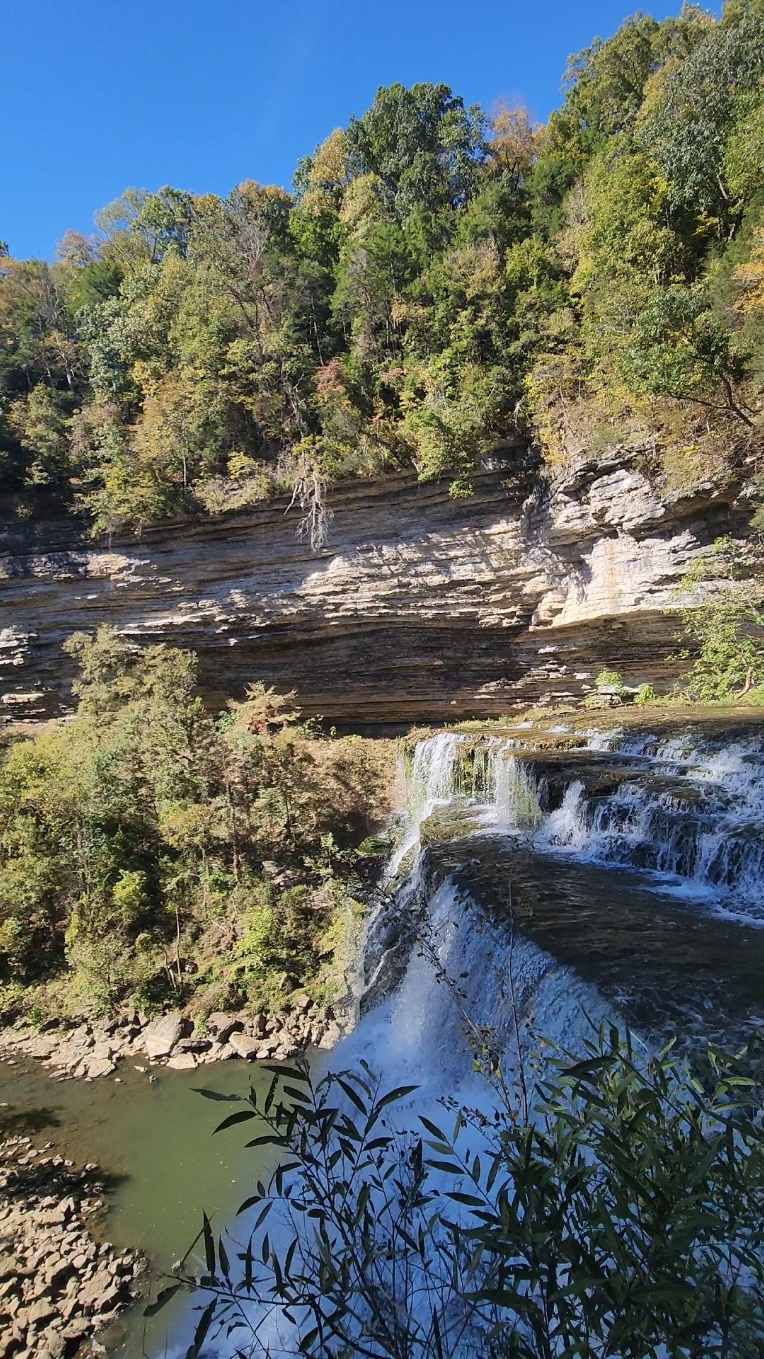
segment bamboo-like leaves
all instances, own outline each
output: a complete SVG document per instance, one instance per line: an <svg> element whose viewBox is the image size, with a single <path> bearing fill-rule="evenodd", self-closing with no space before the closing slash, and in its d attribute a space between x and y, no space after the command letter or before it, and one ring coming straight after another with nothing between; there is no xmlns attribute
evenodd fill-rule
<svg viewBox="0 0 764 1359"><path fill-rule="evenodd" d="M267 1185L260 1182L239 1211L255 1210L255 1224L235 1279L222 1240L216 1254L207 1218L203 1228L208 1275L194 1284L214 1291L220 1324L238 1325L234 1309L246 1295L294 1320L296 1348L304 1355L357 1354L369 1359L403 1353L414 1359L457 1359L465 1326L485 1351L538 1359L559 1353L574 1359L604 1359L609 1354L700 1353L707 1359L754 1353L764 1326L764 1137L759 1116L764 1077L761 1055L712 1053L706 1063L691 1068L669 1047L639 1064L628 1035L621 1041L611 1028L587 1043L583 1055L556 1054L536 1083L533 1121L525 1125L509 1107L490 1118L476 1110L456 1109L451 1139L427 1113L417 1119L428 1140L407 1131L372 1135L383 1112L415 1092L409 1085L385 1093L367 1065L313 1082L274 1066L268 1096L223 1121L233 1127L242 1115L259 1118L264 1131L248 1145L273 1147L281 1155Z"/></svg>

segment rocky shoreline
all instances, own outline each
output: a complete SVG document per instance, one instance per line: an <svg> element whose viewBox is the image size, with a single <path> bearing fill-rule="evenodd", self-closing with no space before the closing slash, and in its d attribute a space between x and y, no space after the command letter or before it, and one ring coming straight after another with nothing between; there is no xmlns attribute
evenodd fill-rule
<svg viewBox="0 0 764 1359"><path fill-rule="evenodd" d="M88 1229L88 1220L96 1219L104 1207L102 1174L94 1163L77 1170L71 1161L50 1153L50 1142L42 1148L35 1147L28 1136L13 1136L0 1143L0 1359L66 1359L105 1352L94 1337L140 1294L138 1279L144 1264L138 1252L115 1249L109 1242L98 1243Z"/></svg>
<svg viewBox="0 0 764 1359"><path fill-rule="evenodd" d="M53 1079L92 1079L113 1076L121 1062L130 1059L141 1071L143 1062L181 1071L228 1059L263 1060L289 1060L311 1047L331 1048L347 1028L330 1010L318 1010L307 995L294 995L289 1013L276 1019L262 1014L251 1015L241 1012L216 1012L207 1017L203 1032L195 1031L192 1020L176 1009L151 1018L133 1011L106 1022L83 1021L77 1025L55 1020L36 1028L23 1018L0 1030L0 1059L12 1067L19 1058L32 1057L48 1068Z"/></svg>

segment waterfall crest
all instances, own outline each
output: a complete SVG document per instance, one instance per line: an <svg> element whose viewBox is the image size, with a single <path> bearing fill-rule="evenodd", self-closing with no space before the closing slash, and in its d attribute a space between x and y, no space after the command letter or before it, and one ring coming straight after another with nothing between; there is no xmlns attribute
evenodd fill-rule
<svg viewBox="0 0 764 1359"><path fill-rule="evenodd" d="M725 743L719 738L704 740L690 733L659 739L652 734L625 734L591 732L586 744L568 752L566 760L537 749L515 737L448 732L419 741L412 760L403 832L388 871L392 880L420 843L423 824L445 810L471 812L485 831L525 835L546 854L565 853L590 861L637 869L650 875L655 887L683 895L734 919L764 925L764 748L760 735Z"/></svg>

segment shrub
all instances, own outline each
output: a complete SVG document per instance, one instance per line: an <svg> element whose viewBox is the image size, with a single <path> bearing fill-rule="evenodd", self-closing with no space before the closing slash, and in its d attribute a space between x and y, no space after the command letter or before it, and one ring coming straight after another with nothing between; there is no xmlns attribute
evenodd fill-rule
<svg viewBox="0 0 764 1359"><path fill-rule="evenodd" d="M183 1270L149 1310L153 1312L182 1285L202 1293L206 1303L196 1334L196 1354L213 1326L235 1335L237 1354L267 1354L269 1337L288 1324L294 1348L305 1355L514 1356L738 1356L759 1354L764 1321L764 1137L760 1115L764 1062L753 1047L732 1057L711 1049L702 1063L689 1064L668 1046L648 1060L636 1058L630 1035L610 1029L588 1043L583 1059L561 1053L516 1092L487 1050L476 1061L493 1086L493 1107L485 1110L442 1101L452 1131L420 1114L415 1125L391 1121L392 1109L414 1086L385 1092L367 1064L313 1081L307 1066L275 1067L267 1095L240 1099L202 1090L202 1096L239 1103L216 1131L252 1120L259 1132L249 1146L272 1145L282 1158L267 1185L260 1184L240 1209L257 1211L255 1227L236 1256L225 1233L215 1242L206 1217L203 1229L206 1267L197 1277Z"/></svg>

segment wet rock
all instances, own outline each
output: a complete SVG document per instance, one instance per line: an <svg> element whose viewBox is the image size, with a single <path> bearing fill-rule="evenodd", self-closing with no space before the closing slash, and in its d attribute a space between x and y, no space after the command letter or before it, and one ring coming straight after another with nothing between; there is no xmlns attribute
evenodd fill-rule
<svg viewBox="0 0 764 1359"><path fill-rule="evenodd" d="M282 1043L276 1049L274 1054L275 1060L288 1060L298 1055L300 1051L300 1047L298 1045Z"/></svg>
<svg viewBox="0 0 764 1359"><path fill-rule="evenodd" d="M139 1259L131 1252L115 1252L107 1242L98 1249L81 1222L90 1205L86 1193L100 1186L93 1176L97 1166L81 1172L61 1156L41 1156L26 1137L12 1137L0 1144L0 1359L25 1355L33 1359L55 1359L74 1354L83 1335L104 1325L131 1299L132 1275L139 1270ZM86 1306L90 1318L76 1317Z"/></svg>
<svg viewBox="0 0 764 1359"><path fill-rule="evenodd" d="M327 1050L332 1048L342 1035L342 1031L339 1025L335 1022L330 1022L326 1027L320 1040L318 1046L323 1050Z"/></svg>
<svg viewBox="0 0 764 1359"><path fill-rule="evenodd" d="M176 1055L169 1057L166 1064L169 1069L178 1070L188 1070L195 1069L197 1065L197 1058L193 1052L181 1052Z"/></svg>
<svg viewBox="0 0 764 1359"><path fill-rule="evenodd" d="M86 1074L91 1079L111 1074L116 1068L115 1064L109 1057L98 1057L85 1063L87 1069Z"/></svg>
<svg viewBox="0 0 764 1359"><path fill-rule="evenodd" d="M180 1040L177 1046L178 1052L189 1053L193 1053L199 1056L204 1053L208 1052L213 1045L212 1040L193 1037Z"/></svg>

